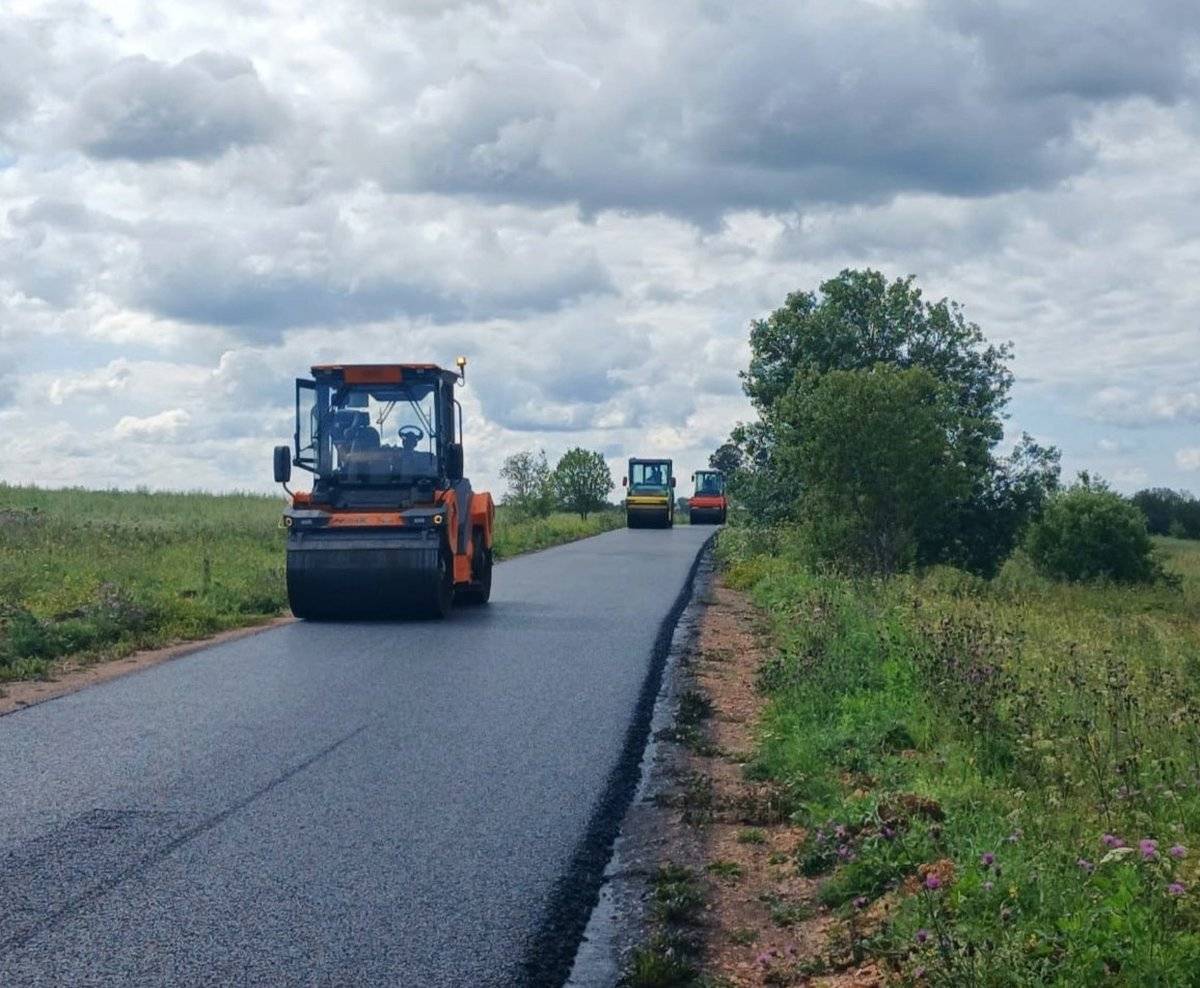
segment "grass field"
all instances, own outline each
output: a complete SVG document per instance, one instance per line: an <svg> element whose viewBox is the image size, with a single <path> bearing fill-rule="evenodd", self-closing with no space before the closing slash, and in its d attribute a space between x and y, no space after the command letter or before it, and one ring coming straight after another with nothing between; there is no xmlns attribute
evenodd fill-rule
<svg viewBox="0 0 1200 988"><path fill-rule="evenodd" d="M266 496L46 490L0 485L0 681L43 676L63 657L94 659L112 658L140 648L202 637L225 629L260 622L286 610L281 497ZM514 521L503 508L498 511L495 546L498 559L591 535L624 523L617 511L591 516L586 523L567 513L530 521Z"/></svg>
<svg viewBox="0 0 1200 988"><path fill-rule="evenodd" d="M792 864L805 875L823 876L822 899L832 908L874 916L856 949L882 961L895 983L993 986L1200 985L1200 543L1161 539L1159 548L1182 587L1136 588L1048 584L1017 558L991 583L948 569L883 581L857 582L807 571L789 556L789 538L726 531L720 549L731 585L746 589L771 616L776 646L759 684L768 701L751 775L779 785L809 836Z"/></svg>

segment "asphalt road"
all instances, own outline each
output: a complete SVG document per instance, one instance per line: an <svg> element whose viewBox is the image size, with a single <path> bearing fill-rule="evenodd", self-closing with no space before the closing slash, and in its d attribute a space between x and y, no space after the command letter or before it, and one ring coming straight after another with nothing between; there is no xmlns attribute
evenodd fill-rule
<svg viewBox="0 0 1200 988"><path fill-rule="evenodd" d="M671 622L709 529L681 527L669 531L623 530L500 564L490 608L457 610L447 623L286 625L0 718L0 985L269 984L464 986L559 984L564 979L637 764Z"/></svg>

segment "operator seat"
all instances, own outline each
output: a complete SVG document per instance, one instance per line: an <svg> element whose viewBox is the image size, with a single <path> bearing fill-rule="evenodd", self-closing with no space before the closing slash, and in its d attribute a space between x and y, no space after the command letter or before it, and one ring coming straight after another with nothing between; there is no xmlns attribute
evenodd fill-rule
<svg viewBox="0 0 1200 988"><path fill-rule="evenodd" d="M350 456L349 458L351 478L357 480L369 479L373 472L373 468L379 458L381 443L379 433L374 427L360 424L351 434Z"/></svg>

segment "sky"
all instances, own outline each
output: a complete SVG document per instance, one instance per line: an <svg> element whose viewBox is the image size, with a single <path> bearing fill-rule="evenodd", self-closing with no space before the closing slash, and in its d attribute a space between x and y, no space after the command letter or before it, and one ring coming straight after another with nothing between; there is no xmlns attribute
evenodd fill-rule
<svg viewBox="0 0 1200 988"><path fill-rule="evenodd" d="M499 492L505 455L544 448L552 460L576 444L604 452L618 481L628 455L673 455L682 483L750 410L739 388L750 321L849 266L914 276L929 298L955 298L991 339L1014 342L1016 383L1007 428L1060 446L1067 475L1086 467L1127 493L1149 484L1200 490L1200 6L1191 0L815 0L544 0L347 0L305 5L275 0L4 0L0 23L0 482L65 485L271 491L271 447L292 434L292 381L314 363L470 360L464 402L468 475Z"/></svg>

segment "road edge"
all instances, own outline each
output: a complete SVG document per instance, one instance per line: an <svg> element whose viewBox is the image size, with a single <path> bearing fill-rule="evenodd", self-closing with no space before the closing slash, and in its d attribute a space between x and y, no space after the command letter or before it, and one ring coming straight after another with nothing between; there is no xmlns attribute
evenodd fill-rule
<svg viewBox="0 0 1200 988"><path fill-rule="evenodd" d="M624 817L638 789L644 752L650 739L652 723L677 625L695 595L696 578L704 562L711 556L717 531L713 532L698 549L680 591L661 623L652 648L650 661L618 759L604 786L588 827L573 853L567 869L554 885L539 930L528 947L523 969L529 988L558 988L568 980L590 916L599 901L607 867Z"/></svg>
<svg viewBox="0 0 1200 988"><path fill-rule="evenodd" d="M66 658L62 667L51 671L50 678L20 679L0 682L0 718L164 663L193 654L206 648L252 636L300 620L289 613L280 613L255 623L237 626L211 635L151 648L142 648L116 658L85 660ZM595 533L522 551L496 561L497 566L522 558L539 554L607 535L622 528L618 526Z"/></svg>
<svg viewBox="0 0 1200 988"><path fill-rule="evenodd" d="M0 718L128 675L132 675L166 662L181 658L210 647L253 636L299 620L290 615L278 615L260 623L232 628L210 636L148 649L141 649L118 658L73 665L57 672L54 679L17 680L0 684Z"/></svg>

